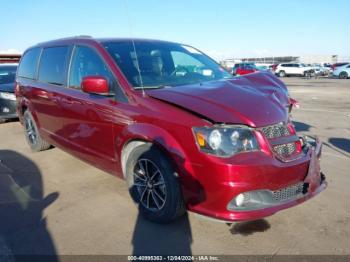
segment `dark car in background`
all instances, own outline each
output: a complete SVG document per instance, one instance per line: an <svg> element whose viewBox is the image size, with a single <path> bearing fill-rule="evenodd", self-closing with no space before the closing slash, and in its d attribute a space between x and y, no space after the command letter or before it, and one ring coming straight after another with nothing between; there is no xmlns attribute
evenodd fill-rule
<svg viewBox="0 0 350 262"><path fill-rule="evenodd" d="M14 93L15 85L15 79L17 68L17 64L0 64L0 124L8 119L17 118L16 107L16 98Z"/></svg>

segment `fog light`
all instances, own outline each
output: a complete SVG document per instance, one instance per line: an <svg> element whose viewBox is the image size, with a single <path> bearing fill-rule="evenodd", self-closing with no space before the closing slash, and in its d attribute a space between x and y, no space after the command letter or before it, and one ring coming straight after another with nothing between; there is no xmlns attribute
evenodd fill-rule
<svg viewBox="0 0 350 262"><path fill-rule="evenodd" d="M3 107L2 112L5 113L9 113L10 111L10 109L6 107Z"/></svg>
<svg viewBox="0 0 350 262"><path fill-rule="evenodd" d="M235 203L237 207L239 207L243 205L245 200L245 198L244 193L243 195L242 193L238 195L235 199Z"/></svg>

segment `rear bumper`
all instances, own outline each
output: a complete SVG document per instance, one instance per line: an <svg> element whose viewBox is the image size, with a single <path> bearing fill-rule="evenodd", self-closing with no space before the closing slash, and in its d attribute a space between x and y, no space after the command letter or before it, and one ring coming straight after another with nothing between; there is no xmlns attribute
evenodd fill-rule
<svg viewBox="0 0 350 262"><path fill-rule="evenodd" d="M8 100L4 99L0 99L0 119L8 119L17 118L18 116L16 110L16 101Z"/></svg>
<svg viewBox="0 0 350 262"><path fill-rule="evenodd" d="M221 176L223 181L211 181L210 186L203 184L204 190L202 201L193 204L189 203L188 208L192 212L224 222L243 221L255 220L272 215L277 212L297 205L306 201L321 192L328 186L324 176L320 171L321 143L317 138L310 142L310 139L304 146L304 155L301 159L279 166L275 161L270 162L270 166L255 164L253 161L250 167L248 163L243 166L226 166L227 173L238 173L239 176L232 175L226 176ZM298 183L303 183L305 189L294 196L278 201L271 202L260 206L258 205L254 208L235 210L228 207L238 194L260 190L274 192L287 188ZM232 181L225 181L229 177ZM213 177L216 174L207 174Z"/></svg>

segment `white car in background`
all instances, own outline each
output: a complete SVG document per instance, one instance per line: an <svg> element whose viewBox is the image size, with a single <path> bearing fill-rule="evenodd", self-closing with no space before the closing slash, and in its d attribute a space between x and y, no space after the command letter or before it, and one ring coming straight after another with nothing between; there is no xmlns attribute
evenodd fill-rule
<svg viewBox="0 0 350 262"><path fill-rule="evenodd" d="M350 64L348 64L338 67L337 66L333 72L333 76L341 79L345 79L349 78L350 74Z"/></svg>
<svg viewBox="0 0 350 262"><path fill-rule="evenodd" d="M314 71L315 70L311 67L301 63L282 63L277 66L275 72L278 76L282 77L289 76L310 76Z"/></svg>

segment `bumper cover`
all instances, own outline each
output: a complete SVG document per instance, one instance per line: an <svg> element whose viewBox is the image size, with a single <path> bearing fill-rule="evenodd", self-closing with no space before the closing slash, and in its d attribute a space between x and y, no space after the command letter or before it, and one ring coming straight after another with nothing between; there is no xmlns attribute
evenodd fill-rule
<svg viewBox="0 0 350 262"><path fill-rule="evenodd" d="M286 200L276 201L267 205L263 205L255 209L241 210L232 210L226 209L225 211L221 210L220 212L211 212L208 210L202 209L198 206L189 207L189 210L199 214L205 216L224 222L244 221L255 220L272 215L277 212L297 205L302 203L313 197L324 190L327 186L324 174L321 173L320 168L320 161L322 146L321 142L317 138L305 137L303 139L304 143L303 150L306 158L309 159L308 164L307 173L301 182L303 183L304 189L302 193ZM238 195L236 194L231 198L233 199ZM241 192L241 193L249 191L249 190ZM227 199L223 200L227 202Z"/></svg>

